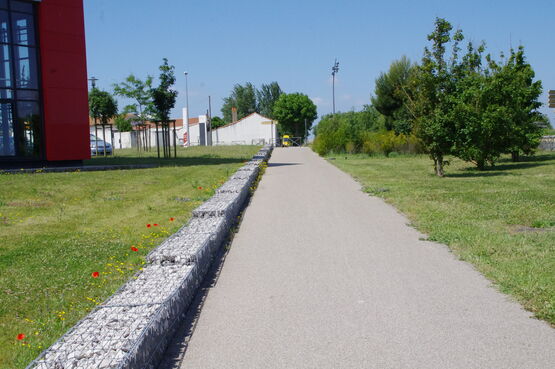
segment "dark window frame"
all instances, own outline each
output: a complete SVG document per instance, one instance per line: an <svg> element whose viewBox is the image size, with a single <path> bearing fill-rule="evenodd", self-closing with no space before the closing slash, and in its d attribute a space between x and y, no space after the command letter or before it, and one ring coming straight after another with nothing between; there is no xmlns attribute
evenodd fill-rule
<svg viewBox="0 0 555 369"><path fill-rule="evenodd" d="M7 0L7 8L0 7L1 10L6 10L8 14L8 43L0 42L0 45L8 45L10 54L10 60L11 86L5 90L11 90L11 98L0 98L0 103L11 103L12 111L15 155L11 156L0 155L0 162L6 162L21 161L21 162L42 160L46 159L44 112L42 89L42 82L40 52L40 41L38 15L38 3L34 1L18 1L32 4L32 12L28 12L16 10L12 11L12 0ZM23 137L25 133L24 128L20 128L18 102L33 102L37 103L40 116L38 124L39 137L37 137L39 147L38 156L25 156L25 148L21 147ZM19 47L26 47L35 52L37 88L22 88L17 86L16 76L15 49ZM13 13L31 15L33 23L34 41L34 45L26 45L13 42ZM25 91L36 92L38 99L34 99L20 98L18 91Z"/></svg>

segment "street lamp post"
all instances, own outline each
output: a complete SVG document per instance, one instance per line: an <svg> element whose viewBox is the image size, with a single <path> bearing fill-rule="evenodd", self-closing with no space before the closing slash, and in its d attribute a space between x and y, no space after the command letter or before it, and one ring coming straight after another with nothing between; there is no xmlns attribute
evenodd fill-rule
<svg viewBox="0 0 555 369"><path fill-rule="evenodd" d="M190 139L189 124L189 113L188 94L188 73L186 70L184 73L185 77L186 87L186 118L185 116L186 121L184 122L186 125L187 129L186 134L187 132L187 145L185 146L189 147L190 145L191 137Z"/></svg>
<svg viewBox="0 0 555 369"><path fill-rule="evenodd" d="M333 110L333 114L335 114L335 75L338 73L339 69L339 64L336 58L335 61L335 62L332 68L332 90Z"/></svg>

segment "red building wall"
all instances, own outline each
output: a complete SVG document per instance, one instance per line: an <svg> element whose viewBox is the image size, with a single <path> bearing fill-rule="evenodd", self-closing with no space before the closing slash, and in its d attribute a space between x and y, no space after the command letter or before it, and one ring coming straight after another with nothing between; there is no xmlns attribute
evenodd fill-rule
<svg viewBox="0 0 555 369"><path fill-rule="evenodd" d="M46 159L50 161L67 160L80 160L90 158L90 150L88 116L88 93L83 5L83 0L43 0L39 4L38 18L44 116L44 132L46 151Z"/></svg>

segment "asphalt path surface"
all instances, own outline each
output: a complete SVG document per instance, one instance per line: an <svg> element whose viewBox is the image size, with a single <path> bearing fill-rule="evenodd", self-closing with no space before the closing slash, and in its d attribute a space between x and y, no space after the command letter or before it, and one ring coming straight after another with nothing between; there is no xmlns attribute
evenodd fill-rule
<svg viewBox="0 0 555 369"><path fill-rule="evenodd" d="M306 148L279 148L274 151L267 170L251 202L215 282L207 291L200 312L182 327L161 368L416 368L555 369L555 330L544 322L536 320L509 297L499 292L470 265L456 259L446 246L423 240L423 235L407 225L407 219L380 199L366 195L354 180Z"/></svg>

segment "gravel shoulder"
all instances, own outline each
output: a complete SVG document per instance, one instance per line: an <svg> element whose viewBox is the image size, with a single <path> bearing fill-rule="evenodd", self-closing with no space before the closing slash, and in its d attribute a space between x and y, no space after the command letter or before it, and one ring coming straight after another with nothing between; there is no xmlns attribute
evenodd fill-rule
<svg viewBox="0 0 555 369"><path fill-rule="evenodd" d="M407 219L380 199L363 193L354 180L306 148L285 148L274 150L269 166L248 208L215 285L210 288L191 334L181 334L173 345L182 351L164 364L163 368L482 368L548 369L555 363L555 330L543 322L535 319L507 296L500 293L470 265L456 259L446 246L422 240L422 235L407 225Z"/></svg>

